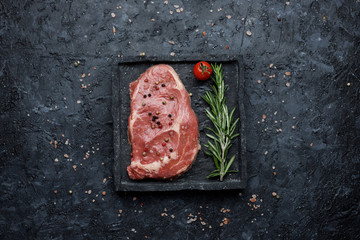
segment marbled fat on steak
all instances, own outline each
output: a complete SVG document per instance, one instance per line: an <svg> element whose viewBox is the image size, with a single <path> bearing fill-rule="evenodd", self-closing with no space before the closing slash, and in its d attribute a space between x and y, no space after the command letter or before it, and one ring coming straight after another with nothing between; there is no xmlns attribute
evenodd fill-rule
<svg viewBox="0 0 360 240"><path fill-rule="evenodd" d="M131 110L128 129L129 135L129 141L132 146L132 156L131 163L127 168L128 174L131 179L142 179L146 178L159 179L175 179L189 169L194 161L200 148L199 140L198 121L197 117L192 109L189 95L179 77L172 67L164 64L160 64L151 67L136 80L130 84Z"/></svg>

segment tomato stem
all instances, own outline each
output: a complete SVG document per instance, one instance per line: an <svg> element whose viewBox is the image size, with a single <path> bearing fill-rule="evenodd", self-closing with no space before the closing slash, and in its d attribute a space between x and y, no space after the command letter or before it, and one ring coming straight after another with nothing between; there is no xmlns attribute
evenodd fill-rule
<svg viewBox="0 0 360 240"><path fill-rule="evenodd" d="M208 67L202 63L200 63L200 67L202 71L202 75L205 73L203 72L207 72L209 74L211 73L208 71L209 67Z"/></svg>

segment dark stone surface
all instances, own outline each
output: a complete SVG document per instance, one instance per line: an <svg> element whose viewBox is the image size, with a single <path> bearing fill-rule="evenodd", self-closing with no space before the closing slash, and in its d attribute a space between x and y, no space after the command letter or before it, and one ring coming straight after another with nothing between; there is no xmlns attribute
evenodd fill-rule
<svg viewBox="0 0 360 240"><path fill-rule="evenodd" d="M360 1L347 1L290 1L288 6L284 1L213 1L198 3L191 1L170 1L167 5L162 1L90 1L16 1L0 2L0 125L1 129L0 140L0 239L142 239L146 236L151 239L231 239L359 239L359 231L360 91ZM111 82L114 60L118 57L138 56L141 52L146 52L146 56L168 55L174 51L175 57L192 54L239 54L244 56L247 131L248 185L244 191L211 192L115 193L112 175L113 152L111 106ZM253 193L257 195L258 208L247 206ZM196 221L187 223L190 214L197 217ZM227 224L219 226L225 216L231 221ZM174 4L184 9L179 13L175 12ZM276 192L280 198L273 197L271 192ZM74 60L81 63L75 69ZM290 72L291 76L284 76L284 72ZM80 82L83 72L87 76ZM231 211L223 213L222 207ZM90 85L82 89L81 84ZM268 117L262 121L263 113Z"/></svg>

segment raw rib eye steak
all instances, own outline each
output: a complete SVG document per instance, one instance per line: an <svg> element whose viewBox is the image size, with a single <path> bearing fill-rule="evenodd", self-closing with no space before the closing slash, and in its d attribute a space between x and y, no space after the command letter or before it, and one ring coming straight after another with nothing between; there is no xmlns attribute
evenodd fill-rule
<svg viewBox="0 0 360 240"><path fill-rule="evenodd" d="M199 139L198 120L190 104L190 99L185 88L174 69L168 65L160 64L151 67L136 80L130 84L131 110L128 129L129 135L129 141L132 146L132 156L131 163L127 168L128 174L131 179L142 179L146 178L161 179L175 179L190 168L200 148Z"/></svg>

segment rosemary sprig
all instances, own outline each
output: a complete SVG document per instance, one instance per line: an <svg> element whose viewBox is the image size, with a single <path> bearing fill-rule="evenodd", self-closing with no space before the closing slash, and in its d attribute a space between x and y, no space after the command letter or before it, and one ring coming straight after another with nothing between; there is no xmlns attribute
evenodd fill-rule
<svg viewBox="0 0 360 240"><path fill-rule="evenodd" d="M208 141L208 144L204 144L208 151L203 151L208 155L213 157L216 169L206 177L209 178L220 176L220 181L223 181L224 176L229 172L238 172L229 169L235 159L235 155L233 156L227 162L227 155L230 148L232 146L231 141L240 134L234 133L236 128L237 122L239 121L238 117L234 122L234 116L235 108L229 113L225 100L225 92L227 88L224 82L221 64L212 64L213 72L212 80L216 85L211 85L212 91L207 91L202 98L209 104L210 108L205 110L207 115L214 125L214 128L206 128L214 134L205 134L213 141Z"/></svg>

